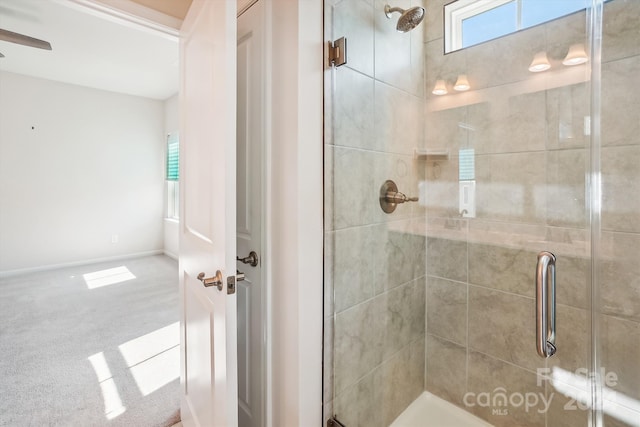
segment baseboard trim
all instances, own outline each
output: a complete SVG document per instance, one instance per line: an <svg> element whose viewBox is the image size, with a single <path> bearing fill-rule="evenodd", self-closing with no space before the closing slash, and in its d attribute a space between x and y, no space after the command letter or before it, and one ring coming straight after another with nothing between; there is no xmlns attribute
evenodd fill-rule
<svg viewBox="0 0 640 427"><path fill-rule="evenodd" d="M179 256L169 251L165 250L164 249L163 254L177 261L179 260Z"/></svg>
<svg viewBox="0 0 640 427"><path fill-rule="evenodd" d="M161 250L154 250L141 252L108 257L95 258L86 260L63 263L46 265L42 266L20 269L0 271L0 278L8 277L17 275L37 272L49 270L54 270L69 267L105 262L149 256L165 254L165 251Z"/></svg>

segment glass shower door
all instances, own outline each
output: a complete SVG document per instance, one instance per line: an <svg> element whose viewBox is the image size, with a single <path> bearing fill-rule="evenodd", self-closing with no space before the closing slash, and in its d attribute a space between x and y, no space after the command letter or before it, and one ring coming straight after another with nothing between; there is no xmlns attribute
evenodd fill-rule
<svg viewBox="0 0 640 427"><path fill-rule="evenodd" d="M640 396L640 339L638 311L636 235L638 170L636 161L638 113L636 86L640 7L634 0L590 1L500 0L504 8L455 9L472 2L435 0L425 2L404 0L390 6L425 8L425 17L411 32L396 31L401 12L385 15L385 2L361 0L326 1L327 40L348 37L347 65L327 71L325 163L325 419L332 417L347 426L432 425L439 412L445 419L505 426L570 426L639 424L623 414ZM555 256L555 354L545 359L536 352L536 274L539 253L547 250ZM483 31L484 12L494 15L515 13L514 30L490 41L450 43L449 37L465 39L465 31ZM380 200L398 201L391 213L383 211ZM391 179L401 196L382 185ZM604 35L598 37L604 8ZM557 5L568 8L550 16Z"/></svg>
<svg viewBox="0 0 640 427"><path fill-rule="evenodd" d="M572 397L564 383L587 392L590 363L590 307L589 302L591 254L589 179L591 140L590 69L587 3L582 1L582 10L525 28L497 38L444 54L441 31L428 32L426 43L426 152L449 151L448 160L426 162L427 237L426 390L496 426L588 425L589 410ZM555 310L555 342L558 352L546 359L537 353L537 291L535 279L539 253L543 252L555 254L556 297L548 309ZM554 2L521 2L501 2L514 6L499 13L514 17L518 26L548 12ZM497 13L496 9L472 15L479 21L461 30L482 32L483 13ZM431 12L447 19L450 6L435 5ZM571 50L582 52L581 60L569 61ZM444 82L447 94L436 95L438 82ZM468 91L456 87L463 76L468 82ZM455 15L449 25L456 25Z"/></svg>

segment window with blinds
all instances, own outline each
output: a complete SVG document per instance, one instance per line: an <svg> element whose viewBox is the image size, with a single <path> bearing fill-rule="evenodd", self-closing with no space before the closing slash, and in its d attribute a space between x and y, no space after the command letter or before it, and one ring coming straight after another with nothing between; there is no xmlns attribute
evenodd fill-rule
<svg viewBox="0 0 640 427"><path fill-rule="evenodd" d="M168 134L167 141L166 170L166 179L169 181L179 181L179 140L178 133Z"/></svg>
<svg viewBox="0 0 640 427"><path fill-rule="evenodd" d="M167 204L166 209L168 218L177 220L179 216L179 137L177 132L168 135L167 138L166 163L166 196Z"/></svg>
<svg viewBox="0 0 640 427"><path fill-rule="evenodd" d="M475 153L474 149L459 149L459 181L470 181L475 180Z"/></svg>

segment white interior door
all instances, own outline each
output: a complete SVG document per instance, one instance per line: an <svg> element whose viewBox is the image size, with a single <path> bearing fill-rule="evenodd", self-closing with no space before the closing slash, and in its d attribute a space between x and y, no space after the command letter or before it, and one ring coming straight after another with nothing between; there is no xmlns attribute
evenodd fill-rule
<svg viewBox="0 0 640 427"><path fill-rule="evenodd" d="M238 283L238 407L240 427L262 427L264 418L264 300L262 267L259 261L264 254L262 246L263 193L264 117L264 39L263 34L264 0L255 3L238 18L237 69L237 249L239 258L247 257L253 252L257 257L257 264L238 262L237 268L245 274L245 281Z"/></svg>
<svg viewBox="0 0 640 427"><path fill-rule="evenodd" d="M180 178L180 260L179 264L181 304L181 415L184 426L218 427L237 427L237 325L236 292L229 292L229 280L235 283L236 228L236 0L194 0L181 28L181 84L180 103L181 117ZM220 290L215 284L207 287L197 276L214 283L217 270L221 271Z"/></svg>

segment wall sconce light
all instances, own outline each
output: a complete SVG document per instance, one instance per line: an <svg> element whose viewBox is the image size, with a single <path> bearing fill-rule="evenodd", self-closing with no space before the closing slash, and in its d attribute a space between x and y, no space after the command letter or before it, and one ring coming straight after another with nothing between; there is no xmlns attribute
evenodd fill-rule
<svg viewBox="0 0 640 427"><path fill-rule="evenodd" d="M448 93L444 80L437 80L433 90L432 93L436 95L444 95Z"/></svg>
<svg viewBox="0 0 640 427"><path fill-rule="evenodd" d="M454 86L454 90L459 91L465 91L470 89L470 85L469 83L466 75L462 74L463 75L459 75L457 80Z"/></svg>
<svg viewBox="0 0 640 427"><path fill-rule="evenodd" d="M567 66L572 66L582 64L588 62L588 57L586 53L583 45L579 43L580 44L575 44L571 45L567 54L562 63Z"/></svg>
<svg viewBox="0 0 640 427"><path fill-rule="evenodd" d="M543 51L536 53L528 69L531 72L540 72L545 71L551 68L551 66L548 60L546 52Z"/></svg>

